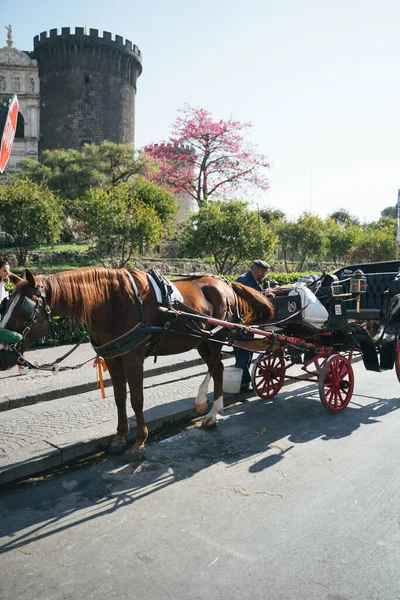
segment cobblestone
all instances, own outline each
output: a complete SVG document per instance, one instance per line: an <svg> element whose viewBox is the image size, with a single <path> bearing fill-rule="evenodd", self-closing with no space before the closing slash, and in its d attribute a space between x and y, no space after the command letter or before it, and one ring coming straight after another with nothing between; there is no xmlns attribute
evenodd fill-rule
<svg viewBox="0 0 400 600"><path fill-rule="evenodd" d="M86 401L85 395L82 395L81 402L66 408L51 409L37 414L30 414L22 409L17 409L19 416L6 422L0 423L0 453L7 455L17 448L23 448L40 441L51 441L52 445L57 445L57 437L65 435L74 430L92 429L98 423L110 423L110 435L116 430L117 415L114 401L112 396L103 399ZM162 386L151 387L145 390L145 410L157 405L184 398L193 402L199 386L203 379L203 375L182 381L167 383ZM128 416L133 418L133 412L128 398L127 407Z"/></svg>

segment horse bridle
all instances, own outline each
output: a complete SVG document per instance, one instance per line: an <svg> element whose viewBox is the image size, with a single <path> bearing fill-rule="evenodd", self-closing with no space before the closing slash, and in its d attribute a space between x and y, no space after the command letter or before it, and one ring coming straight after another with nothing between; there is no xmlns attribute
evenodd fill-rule
<svg viewBox="0 0 400 600"><path fill-rule="evenodd" d="M36 322L42 306L44 307L45 313L50 324L51 320L51 310L49 305L46 300L46 295L43 282L41 280L39 284L39 289L33 287L33 292L36 297L36 301L30 298L24 297L19 312L20 316L24 317L28 320L24 322L24 329L22 332L23 339L27 336L33 326Z"/></svg>
<svg viewBox="0 0 400 600"><path fill-rule="evenodd" d="M19 311L19 315L26 318L23 331L21 333L22 339L14 344L9 345L7 349L16 351L20 358L23 358L22 347L24 340L31 330L33 325L37 322L37 318L43 306L49 322L51 322L51 310L49 305L46 300L46 294L42 280L39 284L39 289L35 288L31 288L36 298L36 300L24 296ZM25 362L28 362L24 359Z"/></svg>

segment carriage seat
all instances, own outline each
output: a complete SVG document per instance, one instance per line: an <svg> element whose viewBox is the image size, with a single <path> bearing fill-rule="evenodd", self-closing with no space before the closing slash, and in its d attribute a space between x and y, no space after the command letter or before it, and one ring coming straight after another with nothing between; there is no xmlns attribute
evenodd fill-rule
<svg viewBox="0 0 400 600"><path fill-rule="evenodd" d="M380 320L381 311L380 309L370 308L360 308L359 312L354 308L348 308L346 311L347 317L351 319L364 320Z"/></svg>
<svg viewBox="0 0 400 600"><path fill-rule="evenodd" d="M360 312L356 312L356 301L346 302L347 318L362 320L378 320L384 307L390 285L397 276L398 272L385 272L383 273L363 273L367 280L367 288L365 293L360 295ZM339 282L349 277L352 274L346 270L340 274ZM343 282L344 291L349 292L349 282Z"/></svg>

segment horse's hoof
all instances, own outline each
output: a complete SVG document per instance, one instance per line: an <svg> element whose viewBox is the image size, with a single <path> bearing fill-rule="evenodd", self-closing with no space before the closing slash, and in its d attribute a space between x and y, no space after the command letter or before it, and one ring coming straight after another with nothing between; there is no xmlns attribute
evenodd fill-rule
<svg viewBox="0 0 400 600"><path fill-rule="evenodd" d="M212 415L204 418L202 422L202 427L206 428L210 428L216 426L217 422L217 417Z"/></svg>
<svg viewBox="0 0 400 600"><path fill-rule="evenodd" d="M121 454L124 450L126 446L126 442L125 440L123 441L114 441L110 444L108 448L108 452L112 455L116 455Z"/></svg>
<svg viewBox="0 0 400 600"><path fill-rule="evenodd" d="M125 452L124 457L125 458L127 462L139 462L144 460L146 456L146 449L144 448L140 449L132 448L129 451Z"/></svg>
<svg viewBox="0 0 400 600"><path fill-rule="evenodd" d="M205 403L196 405L196 410L200 415L204 415L208 409L208 404L206 401Z"/></svg>

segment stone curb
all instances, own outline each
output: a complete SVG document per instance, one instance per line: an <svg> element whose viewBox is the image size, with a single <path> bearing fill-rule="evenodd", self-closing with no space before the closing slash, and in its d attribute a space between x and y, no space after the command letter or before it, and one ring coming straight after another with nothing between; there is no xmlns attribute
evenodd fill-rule
<svg viewBox="0 0 400 600"><path fill-rule="evenodd" d="M35 404L41 402L45 402L77 394L81 394L98 389L98 383L95 381L87 381L89 382L75 384L70 386L48 390L44 392L34 393L20 397L10 397L4 396L0 398L0 412ZM166 373L178 371L182 370L182 363L167 365L147 369L144 373L144 379ZM200 358L188 361L183 364L185 369L204 364L204 361ZM104 387L110 387L112 384L111 379L104 379Z"/></svg>

